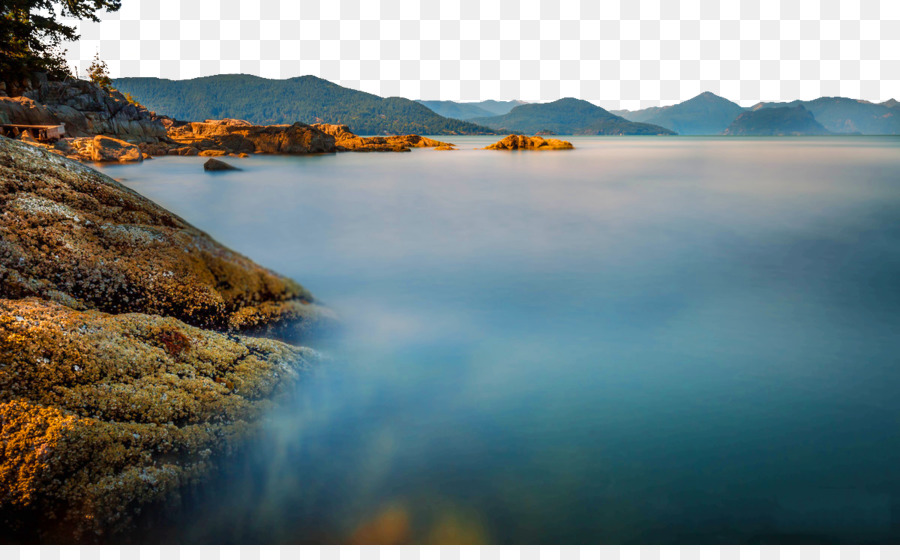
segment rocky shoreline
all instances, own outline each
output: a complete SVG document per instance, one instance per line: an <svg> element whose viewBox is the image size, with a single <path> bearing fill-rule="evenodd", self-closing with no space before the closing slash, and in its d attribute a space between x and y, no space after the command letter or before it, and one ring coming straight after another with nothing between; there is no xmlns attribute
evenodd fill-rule
<svg viewBox="0 0 900 560"><path fill-rule="evenodd" d="M242 157L251 154L311 154L353 151L403 152L418 147L450 149L454 145L414 135L375 137L359 137L344 125L300 123L262 126L235 119L207 120L203 122L184 122L157 115L113 90L106 90L82 79L66 82L45 82L17 97L0 97L0 124L39 125L64 125L66 136L47 148L58 154L82 161L127 163L164 155L219 157L227 155ZM37 144L27 131L20 139Z"/></svg>
<svg viewBox="0 0 900 560"><path fill-rule="evenodd" d="M160 117L117 94L83 81L43 84L19 98L0 98L0 124L65 124L69 136L48 147L23 134L22 141L0 136L0 536L28 534L47 541L98 542L129 528L141 511L177 498L181 489L208 478L220 461L254 433L264 412L288 396L319 359L317 352L304 346L309 334L336 325L335 315L303 287L226 248L175 215L78 160L128 162L158 155L241 156L253 153L308 154L354 151L409 151L413 148L455 149L453 145L420 136L358 137L344 125L302 124L259 126L230 119L187 124ZM510 136L488 149L565 149L569 142Z"/></svg>
<svg viewBox="0 0 900 560"><path fill-rule="evenodd" d="M223 246L179 218L108 177L77 162L23 142L0 138L0 519L8 525L29 520L27 527L5 526L4 531L37 533L42 539L91 542L125 529L142 509L171 499L183 487L206 478L220 459L235 450L256 428L261 415L289 393L303 374L311 371L319 354L300 345L309 331L334 324L335 316L299 284L267 270Z"/></svg>

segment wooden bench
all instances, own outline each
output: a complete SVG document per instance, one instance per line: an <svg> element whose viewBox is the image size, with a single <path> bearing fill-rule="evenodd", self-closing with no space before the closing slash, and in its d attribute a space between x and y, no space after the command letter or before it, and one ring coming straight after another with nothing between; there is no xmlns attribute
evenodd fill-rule
<svg viewBox="0 0 900 560"><path fill-rule="evenodd" d="M0 124L0 133L7 137L16 138L25 131L29 131L36 140L43 142L52 142L62 138L65 134L65 124L53 125L39 125L17 124Z"/></svg>

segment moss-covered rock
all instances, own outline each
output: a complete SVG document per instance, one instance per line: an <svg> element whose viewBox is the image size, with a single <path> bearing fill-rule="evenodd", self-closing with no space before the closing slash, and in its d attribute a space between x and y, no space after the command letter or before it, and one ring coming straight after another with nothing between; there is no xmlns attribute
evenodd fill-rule
<svg viewBox="0 0 900 560"><path fill-rule="evenodd" d="M61 522L78 539L89 540L106 532L127 527L135 513L188 483L203 478L213 466L212 458L226 454L253 430L256 421L279 398L285 396L316 356L314 351L271 340L223 334L193 327L175 319L143 314L111 315L96 311L77 311L60 304L30 298L21 300L0 299L0 511L13 518L16 511L39 510L48 526Z"/></svg>
<svg viewBox="0 0 900 560"><path fill-rule="evenodd" d="M297 340L303 332L331 316L303 287L226 248L179 218L101 173L39 147L0 137L0 541L12 530L12 538L91 542L128 527L143 508L178 497L177 490L207 477L218 462L258 429L261 416L277 401L289 395L298 378L317 358L316 352L272 339Z"/></svg>
<svg viewBox="0 0 900 560"><path fill-rule="evenodd" d="M225 247L171 213L99 172L40 148L0 137L0 294L13 298L34 296L57 301L77 309L96 309L111 313L139 312L174 317L192 325L220 330L260 330L260 317L264 315L267 326L278 325L278 331L290 338L290 325L327 316L308 291L294 281L276 274Z"/></svg>

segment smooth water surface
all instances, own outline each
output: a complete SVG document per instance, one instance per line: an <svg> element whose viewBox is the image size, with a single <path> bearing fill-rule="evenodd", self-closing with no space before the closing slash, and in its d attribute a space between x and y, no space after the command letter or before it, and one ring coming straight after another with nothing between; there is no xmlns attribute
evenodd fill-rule
<svg viewBox="0 0 900 560"><path fill-rule="evenodd" d="M306 380L295 403L274 416L265 434L158 537L180 542L661 542L898 541L900 471L900 138L742 139L738 138L575 138L573 152L510 153L472 150L496 138L454 139L464 149L302 157L257 156L233 161L243 172L204 175L201 159L171 157L103 170L258 262L298 280L343 317L346 333L322 346L331 357L323 372Z"/></svg>

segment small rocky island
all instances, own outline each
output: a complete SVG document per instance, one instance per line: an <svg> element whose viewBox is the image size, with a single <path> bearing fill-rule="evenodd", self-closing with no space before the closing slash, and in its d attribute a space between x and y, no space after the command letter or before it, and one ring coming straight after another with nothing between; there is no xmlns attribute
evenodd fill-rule
<svg viewBox="0 0 900 560"><path fill-rule="evenodd" d="M309 331L334 322L334 316L303 287L226 248L176 216L101 173L45 149L0 137L0 518L17 525L0 530L37 535L41 540L88 541L104 538L128 527L138 512L166 500L190 483L206 479L220 459L252 435L262 414L290 394L301 375L316 364L318 353L301 345Z"/></svg>
<svg viewBox="0 0 900 560"><path fill-rule="evenodd" d="M556 139L546 139L540 136L513 135L508 136L501 140L484 148L488 150L565 150L574 148L570 142Z"/></svg>

